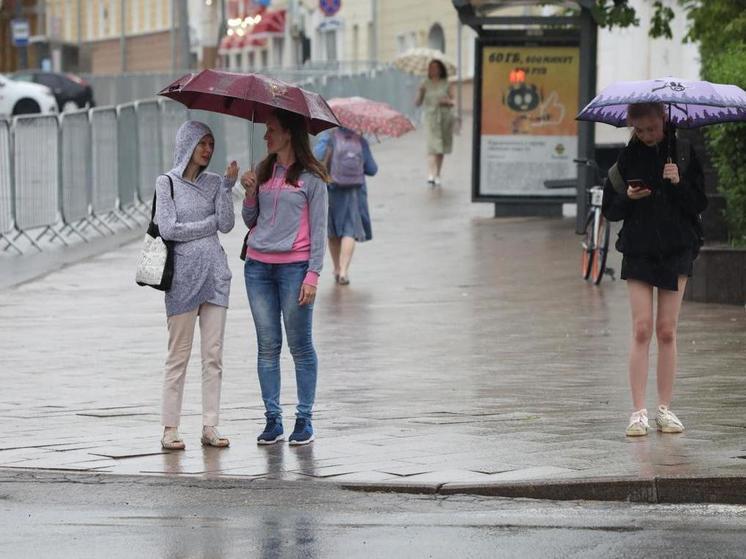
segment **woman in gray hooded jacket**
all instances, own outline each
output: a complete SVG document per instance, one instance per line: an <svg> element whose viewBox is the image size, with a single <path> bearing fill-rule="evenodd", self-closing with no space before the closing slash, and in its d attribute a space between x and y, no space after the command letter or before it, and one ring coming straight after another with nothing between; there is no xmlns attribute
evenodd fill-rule
<svg viewBox="0 0 746 559"><path fill-rule="evenodd" d="M159 176L156 183L156 220L163 240L174 241L174 274L171 289L165 293L165 301L169 338L162 399L163 449L184 449L185 445L178 432L186 371L190 355L196 322L199 317L201 339L203 427L201 441L205 446L228 447L228 439L221 437L217 431L222 373L223 341L231 277L226 255L216 233L228 233L234 226L234 210L231 192L238 175L238 167L235 161L228 166L223 177L206 171L214 150L214 138L209 127L200 122L186 121L177 132L173 168L165 175Z"/></svg>

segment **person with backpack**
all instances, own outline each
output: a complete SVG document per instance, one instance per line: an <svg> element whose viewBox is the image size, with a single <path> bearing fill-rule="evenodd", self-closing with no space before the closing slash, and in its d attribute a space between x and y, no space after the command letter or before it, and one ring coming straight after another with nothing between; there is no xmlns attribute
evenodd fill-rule
<svg viewBox="0 0 746 559"><path fill-rule="evenodd" d="M623 254L621 278L627 280L632 320L632 336L629 360L629 378L634 408L626 432L626 436L643 436L648 433L649 425L645 397L649 365L649 348L654 331L657 339L657 378L658 400L655 421L658 430L664 433L682 433L684 425L670 409L677 361L676 334L684 290L702 241L700 214L707 206L702 169L691 145L675 137L673 130L667 130L665 105L658 103L636 103L628 106L627 121L633 132L629 143L621 152L616 163L610 170L603 196L603 215L611 221L623 221L615 247ZM657 289L657 308L654 319L654 296Z"/></svg>
<svg viewBox="0 0 746 559"><path fill-rule="evenodd" d="M332 179L329 185L328 238L334 269L334 281L342 286L349 285L349 268L357 242L364 242L372 239L372 228L367 198L366 175L373 176L377 173L378 167L372 155L368 142L360 134L342 127L321 134L314 148L314 155L325 163Z"/></svg>
<svg viewBox="0 0 746 559"><path fill-rule="evenodd" d="M165 296L168 331L168 356L166 361L162 399L162 422L164 429L161 445L164 449L183 450L185 444L178 432L187 367L189 362L196 323L199 321L202 359L202 445L227 448L229 440L217 432L222 376L223 344L231 278L227 257L218 237L218 232L227 233L233 229L235 220L232 196L232 188L238 176L238 167L235 161L228 166L223 177L206 171L214 151L214 137L209 127L201 122L187 121L177 130L172 170L157 178L154 220L164 241L173 241L174 265L172 283Z"/></svg>

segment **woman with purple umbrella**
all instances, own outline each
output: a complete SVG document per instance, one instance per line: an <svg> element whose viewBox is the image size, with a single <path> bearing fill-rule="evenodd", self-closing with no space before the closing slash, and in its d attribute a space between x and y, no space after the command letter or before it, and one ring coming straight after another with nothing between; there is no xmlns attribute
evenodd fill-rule
<svg viewBox="0 0 746 559"><path fill-rule="evenodd" d="M619 156L615 169L611 170L604 190L603 215L611 221L623 221L616 247L623 254L621 278L627 280L632 319L632 337L629 361L629 375L634 409L626 432L626 436L642 436L648 434L649 426L644 396L648 375L650 342L655 331L658 349L657 372L658 405L655 418L658 431L665 433L682 433L684 425L670 409L677 361L676 334L683 294L701 243L701 228L698 215L707 207L702 169L691 146L683 141L677 141L672 129L666 127L667 111L663 102L630 103L626 108L627 123L633 130L632 137ZM657 307L654 320L654 310L657 289Z"/></svg>
<svg viewBox="0 0 746 559"><path fill-rule="evenodd" d="M284 440L280 399L281 376L280 363L283 321L287 341L295 366L298 401L295 426L289 440L290 445L303 445L315 440L311 420L316 388L318 363L312 337L312 319L318 279L324 259L327 222L327 185L329 178L324 167L313 155L309 142L307 121L302 115L277 108L266 121L267 157L259 163L256 171L247 171L240 179L246 193L241 216L249 230L245 246L245 278L247 294L256 331L258 350L257 365L262 397L265 407L266 427L257 439L258 444L272 444Z"/></svg>

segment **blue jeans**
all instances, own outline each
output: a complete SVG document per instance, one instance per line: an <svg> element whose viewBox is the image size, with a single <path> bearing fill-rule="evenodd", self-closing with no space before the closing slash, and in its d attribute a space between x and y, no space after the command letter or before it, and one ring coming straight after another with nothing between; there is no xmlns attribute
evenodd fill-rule
<svg viewBox="0 0 746 559"><path fill-rule="evenodd" d="M298 402L296 417L310 419L315 398L318 365L317 356L312 339L312 327L313 305L299 306L298 300L303 280L307 272L308 263L268 264L247 258L244 271L247 294L256 330L258 350L257 361L258 375L267 418L281 417L280 396L281 382L280 359L282 344L281 316L284 322L286 338L295 366Z"/></svg>

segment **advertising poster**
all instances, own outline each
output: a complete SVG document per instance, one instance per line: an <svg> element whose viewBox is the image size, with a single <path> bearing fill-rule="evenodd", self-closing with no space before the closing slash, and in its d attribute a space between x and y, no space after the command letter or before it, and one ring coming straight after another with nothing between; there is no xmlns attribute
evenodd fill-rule
<svg viewBox="0 0 746 559"><path fill-rule="evenodd" d="M480 129L479 194L490 196L555 196L559 194L572 194L573 190L546 190L543 180L572 178L578 174L573 158L577 157L577 124L575 120L579 99L579 47L530 47L484 46L482 52L481 113Z"/></svg>

